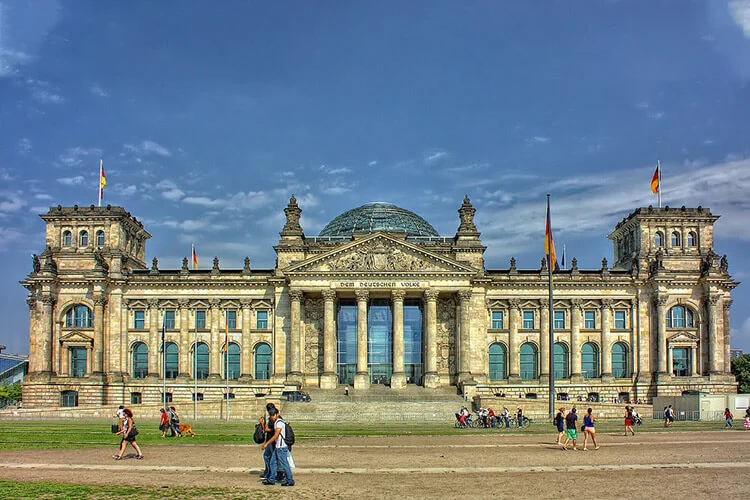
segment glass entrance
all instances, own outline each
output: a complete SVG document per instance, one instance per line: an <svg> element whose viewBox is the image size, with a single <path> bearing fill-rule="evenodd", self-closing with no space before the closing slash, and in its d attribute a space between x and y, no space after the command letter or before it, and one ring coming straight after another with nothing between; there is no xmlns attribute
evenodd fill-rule
<svg viewBox="0 0 750 500"><path fill-rule="evenodd" d="M390 384L393 367L392 366L392 313L389 299L372 299L368 312L368 369L370 376L370 383L375 384Z"/></svg>
<svg viewBox="0 0 750 500"><path fill-rule="evenodd" d="M340 299L337 319L337 372L339 383L349 385L353 384L356 371L357 347L357 305L355 299Z"/></svg>
<svg viewBox="0 0 750 500"><path fill-rule="evenodd" d="M420 299L405 299L404 304L404 367L407 384L421 384L424 370L423 365L422 349L423 319Z"/></svg>

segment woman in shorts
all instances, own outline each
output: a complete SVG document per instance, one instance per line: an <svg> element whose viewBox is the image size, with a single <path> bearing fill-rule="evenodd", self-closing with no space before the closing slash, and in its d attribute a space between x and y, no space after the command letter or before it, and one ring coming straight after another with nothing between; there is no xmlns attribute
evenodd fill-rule
<svg viewBox="0 0 750 500"><path fill-rule="evenodd" d="M596 436L595 423L595 419L592 413L593 412L592 408L588 408L587 413L584 417L584 445L583 450L587 452L587 443L590 436L597 451L600 447L597 441Z"/></svg>
<svg viewBox="0 0 750 500"><path fill-rule="evenodd" d="M565 422L564 414L564 408L560 408L554 420L558 433L556 445L558 446L562 446L562 440L565 435L565 430L564 426Z"/></svg>
<svg viewBox="0 0 750 500"><path fill-rule="evenodd" d="M160 420L159 429L162 433L160 437L165 438L166 432L169 428L169 419L165 409L161 407L160 412L161 415Z"/></svg>
<svg viewBox="0 0 750 500"><path fill-rule="evenodd" d="M116 460L120 460L128 443L132 445L137 454L135 458L140 460L143 459L142 453L136 441L136 437L139 431L136 429L132 411L127 408L123 410L126 418L123 424L123 429L115 435L122 435L121 445L118 453L112 457Z"/></svg>
<svg viewBox="0 0 750 500"><path fill-rule="evenodd" d="M634 419L632 407L626 406L625 409L626 412L625 417L625 435L628 436L628 432L632 433L633 437L635 435L633 428Z"/></svg>

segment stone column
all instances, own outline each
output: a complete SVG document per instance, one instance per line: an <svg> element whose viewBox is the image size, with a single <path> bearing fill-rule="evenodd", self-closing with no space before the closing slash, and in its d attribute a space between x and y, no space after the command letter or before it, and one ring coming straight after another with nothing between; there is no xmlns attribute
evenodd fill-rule
<svg viewBox="0 0 750 500"><path fill-rule="evenodd" d="M92 353L92 373L99 375L103 374L104 344L104 306L106 302L105 296L101 293L94 296L94 316L93 320L94 332L94 339Z"/></svg>
<svg viewBox="0 0 750 500"><path fill-rule="evenodd" d="M610 335L613 301L610 299L602 299L601 304L601 354L602 358L601 363L601 377L604 378L612 376Z"/></svg>
<svg viewBox="0 0 750 500"><path fill-rule="evenodd" d="M41 339L40 330L38 326L37 303L38 302L35 296L31 295L26 300L29 310L29 336L30 340L29 351L29 373L36 373L42 371L41 365L42 361L40 358L41 353L37 346Z"/></svg>
<svg viewBox="0 0 750 500"><path fill-rule="evenodd" d="M641 344L641 338L638 337L638 330L636 327L639 321L639 300L633 300L631 306L630 325L630 349L628 365L629 371L628 375L639 377L643 366L641 356L641 352L645 350Z"/></svg>
<svg viewBox="0 0 750 500"><path fill-rule="evenodd" d="M709 364L709 375L723 372L723 366L720 362L719 358L721 351L720 341L724 339L719 337L717 321L719 316L719 304L721 296L712 294L708 299L709 319L708 330Z"/></svg>
<svg viewBox="0 0 750 500"><path fill-rule="evenodd" d="M210 352L209 373L209 377L216 379L220 379L221 367L221 348L222 344L220 340L219 333L220 328L219 324L220 320L221 312L219 299L212 299L209 301L211 314L210 323L211 332L210 330Z"/></svg>
<svg viewBox="0 0 750 500"><path fill-rule="evenodd" d="M571 302L571 314L572 318L571 325L571 343L570 347L571 353L571 379L582 380L581 357L581 352L580 331L582 320L582 301L579 299L573 299Z"/></svg>
<svg viewBox="0 0 750 500"><path fill-rule="evenodd" d="M250 381L253 377L253 371L251 338L250 334L252 315L252 304L250 299L241 299L242 322L241 339L241 362L240 377Z"/></svg>
<svg viewBox="0 0 750 500"><path fill-rule="evenodd" d="M509 370L509 382L520 382L520 348L518 334L520 319L520 303L516 298L509 300L509 343L508 348Z"/></svg>
<svg viewBox="0 0 750 500"><path fill-rule="evenodd" d="M178 338L179 353L178 376L184 379L190 379L190 362L189 364L190 355L189 314L190 316L189 299L179 299L178 304L180 317L179 322L179 340Z"/></svg>
<svg viewBox="0 0 750 500"><path fill-rule="evenodd" d="M694 376L697 374L697 360L696 362L697 354L697 350L695 346L691 347L691 375Z"/></svg>
<svg viewBox="0 0 750 500"><path fill-rule="evenodd" d="M356 295L358 308L357 321L357 366L354 381L354 389L366 389L370 387L370 382L368 368L368 323L367 319L369 292L366 290L357 290Z"/></svg>
<svg viewBox="0 0 750 500"><path fill-rule="evenodd" d="M424 382L425 388L435 388L439 386L439 376L437 372L437 298L440 293L436 290L426 290L424 294L426 305L426 330L425 334L426 354L426 362ZM467 351L464 346L460 332L461 354L461 359L459 359L459 367L462 362L462 360ZM462 313L460 330L463 331L464 327L464 323L463 308Z"/></svg>
<svg viewBox="0 0 750 500"><path fill-rule="evenodd" d="M320 380L320 387L323 389L336 389L338 382L336 370L336 362L337 346L335 326L335 302L337 294L334 290L324 290L322 293L324 301L324 339L323 354L324 370Z"/></svg>
<svg viewBox="0 0 750 500"><path fill-rule="evenodd" d="M53 343L54 319L53 315L55 300L53 294L45 294L42 298L42 318L40 322L41 337L39 353L40 361L39 365L42 372L50 375L53 371Z"/></svg>
<svg viewBox="0 0 750 500"><path fill-rule="evenodd" d="M406 386L406 378L404 370L404 325L403 320L404 314L403 310L404 300L406 294L404 290L392 290L393 317L393 373L391 379L391 389L404 389Z"/></svg>
<svg viewBox="0 0 750 500"><path fill-rule="evenodd" d="M667 370L670 375L674 375L673 354L673 348L669 347L667 347Z"/></svg>
<svg viewBox="0 0 750 500"><path fill-rule="evenodd" d="M731 354L730 350L731 346L730 329L730 308L732 304L732 300L724 300L723 305L724 319L723 323L724 335L724 363L723 370L726 375L731 375Z"/></svg>
<svg viewBox="0 0 750 500"><path fill-rule="evenodd" d="M158 378L160 366L159 358L160 354L160 345L158 303L158 299L148 299L149 315L149 325L148 360L148 376Z"/></svg>
<svg viewBox="0 0 750 500"><path fill-rule="evenodd" d="M666 320L666 305L668 300L667 297L657 297L656 301L657 313L657 365L658 373L664 374L671 373L671 364L668 365L667 360Z"/></svg>
<svg viewBox="0 0 750 500"><path fill-rule="evenodd" d="M552 356L554 351L554 346L550 346L549 335L549 330L550 308L549 299L540 299L540 305L541 309L540 320L540 379L549 379L549 368L550 356Z"/></svg>
<svg viewBox="0 0 750 500"><path fill-rule="evenodd" d="M301 362L301 302L303 295L303 291L291 289L289 293L291 303L290 320L290 342L289 346L290 358L290 372L286 380L292 383L302 383Z"/></svg>

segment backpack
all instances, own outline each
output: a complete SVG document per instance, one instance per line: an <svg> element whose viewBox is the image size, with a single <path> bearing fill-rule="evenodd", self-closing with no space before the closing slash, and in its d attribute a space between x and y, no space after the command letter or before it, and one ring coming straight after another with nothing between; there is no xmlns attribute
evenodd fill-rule
<svg viewBox="0 0 750 500"><path fill-rule="evenodd" d="M285 425L285 435L284 440L286 444L290 451L295 442L295 434L290 424L282 419L280 419Z"/></svg>
<svg viewBox="0 0 750 500"><path fill-rule="evenodd" d="M256 424L255 429L253 435L253 441L257 444L263 444L265 441L265 436L266 434L264 425L259 422Z"/></svg>

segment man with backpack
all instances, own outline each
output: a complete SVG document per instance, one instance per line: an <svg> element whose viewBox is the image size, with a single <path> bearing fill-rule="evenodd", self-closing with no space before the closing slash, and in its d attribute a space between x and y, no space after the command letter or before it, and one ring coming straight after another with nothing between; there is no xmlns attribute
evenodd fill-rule
<svg viewBox="0 0 750 500"><path fill-rule="evenodd" d="M276 484L276 474L279 467L284 471L285 479L280 482L281 486L292 487L295 483L293 478L289 461L291 457L290 452L290 448L294 443L294 434L291 428L284 420L280 418L278 410L274 407L269 409L268 412L274 433L262 446L263 451L269 447L273 447L273 453L274 457L270 460L270 468L268 477L261 483L265 485L272 485Z"/></svg>

